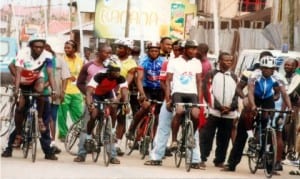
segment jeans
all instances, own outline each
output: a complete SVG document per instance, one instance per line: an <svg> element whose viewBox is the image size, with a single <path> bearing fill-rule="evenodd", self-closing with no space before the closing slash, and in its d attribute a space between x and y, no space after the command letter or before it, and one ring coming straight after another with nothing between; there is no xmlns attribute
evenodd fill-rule
<svg viewBox="0 0 300 179"><path fill-rule="evenodd" d="M171 123L173 115L172 112L169 112L166 107L166 102L164 101L161 107L161 109L159 115L159 120L157 129L155 137L153 143L153 148L150 153L150 159L153 160L162 160L165 154L165 150L167 146L168 139L170 135L171 127Z"/></svg>
<svg viewBox="0 0 300 179"><path fill-rule="evenodd" d="M153 148L150 153L150 160L162 160L165 154L165 151L170 134L171 128L171 123L173 116L172 112L169 112L166 107L166 102L164 101L161 107L161 109L159 115L159 120L157 129L155 137L153 143ZM195 138L196 146L193 151L193 157L192 162L195 163L199 163L200 161L200 149L198 143L199 145L199 137L198 130L196 130L195 134Z"/></svg>

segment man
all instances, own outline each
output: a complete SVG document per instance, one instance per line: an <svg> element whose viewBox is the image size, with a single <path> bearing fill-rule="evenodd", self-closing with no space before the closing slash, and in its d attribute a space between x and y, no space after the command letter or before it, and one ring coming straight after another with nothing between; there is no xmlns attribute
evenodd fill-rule
<svg viewBox="0 0 300 179"><path fill-rule="evenodd" d="M92 133L95 123L96 118L100 115L100 110L95 107L94 100L101 101L108 99L113 99L113 92L114 88L119 87L121 95L121 99L120 100L124 102L128 102L128 86L126 81L124 77L120 75L120 68L115 62L110 62L107 68L107 71L98 73L92 78L87 87L86 96L86 104L90 113L90 119L87 124L87 140L86 144L87 148L91 149L93 148L92 143ZM117 153L116 153L114 145L113 145L111 153L111 158L110 163L115 164L120 164L120 161L116 157ZM114 108L111 108L111 117L114 122L116 117L116 112Z"/></svg>
<svg viewBox="0 0 300 179"><path fill-rule="evenodd" d="M202 69L200 61L195 58L197 51L198 43L193 40L188 40L181 43L184 48L182 56L181 56L175 60L170 61L167 68L167 74L165 96L167 106L170 110L173 104L182 102L189 103L198 103L201 96L202 95L201 86L202 85L201 78ZM177 105L173 119L172 124L172 139L171 148L174 149L178 148L177 135L180 125L180 120L184 112L183 106ZM192 119L195 131L197 131L198 124L199 110L198 108L191 108L191 119ZM171 87L171 81L173 86Z"/></svg>
<svg viewBox="0 0 300 179"><path fill-rule="evenodd" d="M233 59L231 55L223 51L219 56L218 60L219 64L219 68L212 71L207 74L203 83L203 91L210 91L210 94L206 93L204 95L205 101L212 101L209 105L209 116L206 124L202 130L203 130L200 140L201 144L201 155L202 163L203 167L204 167L211 150L214 137L217 129L217 133L216 137L217 143L215 154L214 165L217 167L223 167L230 138L233 124L233 119L237 118L237 96L235 91L237 80L237 78L231 70Z"/></svg>
<svg viewBox="0 0 300 179"><path fill-rule="evenodd" d="M37 36L32 36L29 42L29 48L26 48L20 51L17 56L15 62L15 68L12 68L12 75L15 75L15 82L16 92L18 93L20 88L21 91L42 93L44 90L45 84L43 79L44 75L41 69L45 68L48 76L50 85L52 90L52 96L55 100L55 90L56 88L52 72L53 68L52 64L52 60L53 56L48 52L44 50L46 41L43 37ZM42 149L45 154L45 159L50 160L58 160L50 146L51 141L49 129L50 110L49 101L42 96L37 97L38 123L40 132L41 130L41 137L40 141ZM8 145L4 152L2 153L2 157L12 157L12 150L13 142L15 139L14 146L20 146L22 139L21 132L22 134L22 125L24 118L26 115L26 111L25 107L29 100L22 95L19 97L19 101L15 113L15 122L16 128L11 134L9 138Z"/></svg>
<svg viewBox="0 0 300 179"><path fill-rule="evenodd" d="M128 39L117 39L114 44L116 45L116 53L117 57L116 61L118 65L119 64L121 69L120 74L122 76L126 79L128 86L131 86L135 78L137 65L135 60L133 59L131 55L132 49L134 45L133 41ZM123 117L118 117L117 120L116 132L117 144L117 152L119 156L124 156L124 152L120 149L123 136L126 131L125 126L126 128L126 121Z"/></svg>
<svg viewBox="0 0 300 179"><path fill-rule="evenodd" d="M86 89L87 85L94 75L95 75L100 71L104 69L104 65L103 62L111 57L112 52L112 48L108 45L107 44L103 44L98 47L98 53L96 59L93 60L84 65L79 74L77 82L77 86L81 92L82 94L86 95ZM77 156L74 160L74 162L84 162L86 157L87 152L84 147L84 143L86 138L86 126L88 121L89 115L87 108L85 106L85 111L83 117L84 122L82 124L82 130L80 136L79 148L78 151Z"/></svg>
<svg viewBox="0 0 300 179"><path fill-rule="evenodd" d="M168 58L169 56L170 58L170 54L172 50L172 39L169 37L163 37L162 39L161 37L160 45L161 43L160 48L161 46L160 55L160 56Z"/></svg>
<svg viewBox="0 0 300 179"><path fill-rule="evenodd" d="M127 137L133 141L134 136L134 132L137 126L140 121L149 111L150 103L145 100L150 99L161 101L163 101L164 97L164 93L160 86L159 76L162 65L164 61L163 57L159 56L160 48L160 44L156 42L148 42L146 46L147 48L147 54L141 61L138 68L137 79L137 87L140 95L139 99L141 102L141 106L139 111L135 115L129 129ZM160 112L156 110L157 114Z"/></svg>
<svg viewBox="0 0 300 179"><path fill-rule="evenodd" d="M85 64L89 62L91 57L92 50L90 48L86 47L84 47L84 62Z"/></svg>

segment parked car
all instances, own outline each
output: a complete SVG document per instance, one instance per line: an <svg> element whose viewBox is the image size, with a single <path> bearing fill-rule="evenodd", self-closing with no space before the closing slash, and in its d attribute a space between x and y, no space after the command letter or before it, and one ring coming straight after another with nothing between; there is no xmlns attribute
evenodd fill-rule
<svg viewBox="0 0 300 179"><path fill-rule="evenodd" d="M284 73L283 66L284 61L289 57L294 58L298 60L300 60L300 52L292 51L287 52L289 53L283 53L279 50L259 50L245 49L239 55L237 64L235 68L235 72L239 77L243 71L251 67L254 63L259 61L259 56L261 52L266 51L270 51L276 59L280 66L279 72Z"/></svg>

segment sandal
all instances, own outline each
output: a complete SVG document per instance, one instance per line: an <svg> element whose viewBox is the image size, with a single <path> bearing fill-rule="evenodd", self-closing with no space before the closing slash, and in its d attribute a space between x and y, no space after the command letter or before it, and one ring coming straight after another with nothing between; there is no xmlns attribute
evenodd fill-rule
<svg viewBox="0 0 300 179"><path fill-rule="evenodd" d="M288 173L291 175L300 175L300 171L294 170L293 170Z"/></svg>
<svg viewBox="0 0 300 179"><path fill-rule="evenodd" d="M22 142L22 136L20 135L16 135L14 142L12 145L12 147L17 148L19 148L21 146Z"/></svg>
<svg viewBox="0 0 300 179"><path fill-rule="evenodd" d="M162 165L162 161L160 160L149 160L145 162L144 165L158 166L161 166Z"/></svg>
<svg viewBox="0 0 300 179"><path fill-rule="evenodd" d="M120 164L120 160L119 160L116 158L111 158L110 161L111 164Z"/></svg>
<svg viewBox="0 0 300 179"><path fill-rule="evenodd" d="M47 130L45 125L44 124L43 120L42 119L38 119L38 123L39 131L42 133L46 132L46 130Z"/></svg>

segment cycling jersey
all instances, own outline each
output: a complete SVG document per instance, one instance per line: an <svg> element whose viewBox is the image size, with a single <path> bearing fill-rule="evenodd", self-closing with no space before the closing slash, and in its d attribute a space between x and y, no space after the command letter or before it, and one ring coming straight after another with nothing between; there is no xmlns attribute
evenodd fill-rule
<svg viewBox="0 0 300 179"><path fill-rule="evenodd" d="M44 77L43 73L41 72L44 65L47 69L48 67L52 68L52 58L53 58L52 54L44 50L41 54L37 59L33 59L31 55L31 50L30 48L26 48L22 50L18 53L18 54L15 61L15 65L22 68L21 73L21 78L20 83L23 85L30 85L39 78Z"/></svg>
<svg viewBox="0 0 300 179"><path fill-rule="evenodd" d="M269 77L265 78L262 74L261 70L260 69L256 69L251 75L248 82L250 83L254 83L255 87L254 88L254 94L255 98L264 99L266 99L271 97L274 95L274 91L273 88L276 87L285 85L285 83L281 76L280 76L278 72L275 71L273 75Z"/></svg>
<svg viewBox="0 0 300 179"><path fill-rule="evenodd" d="M96 96L100 96L105 95L109 93L116 87L120 84L120 88L124 88L124 87L128 88L128 86L126 80L123 76L119 76L118 78L111 79L107 78L109 77L107 73L100 72L95 75L88 84L88 85L86 86L95 88L95 94Z"/></svg>
<svg viewBox="0 0 300 179"><path fill-rule="evenodd" d="M164 58L162 57L158 57L158 58L154 60L150 58L148 57L150 56L147 56L143 59L142 59L139 65L138 70L142 70L144 71L143 86L144 87L154 89L159 89L160 87L160 83L159 79L160 73L161 68L164 61Z"/></svg>

